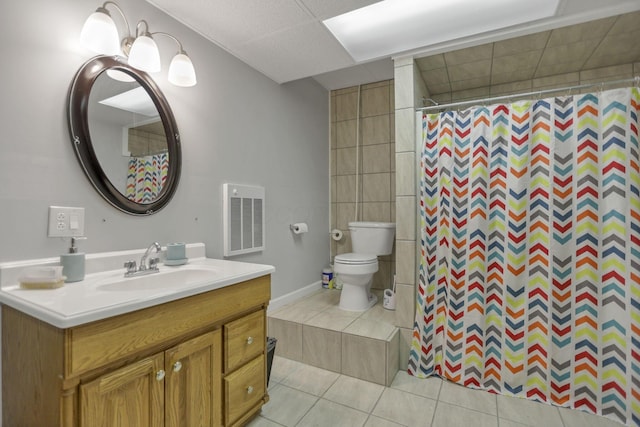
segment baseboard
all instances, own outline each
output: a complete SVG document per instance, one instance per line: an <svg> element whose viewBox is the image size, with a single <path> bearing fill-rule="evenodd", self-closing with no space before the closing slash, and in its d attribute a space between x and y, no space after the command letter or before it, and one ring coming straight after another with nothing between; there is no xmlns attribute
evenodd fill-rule
<svg viewBox="0 0 640 427"><path fill-rule="evenodd" d="M268 311L269 312L276 310L288 304L298 300L315 292L321 289L322 285L322 281L320 280L302 288L289 293L271 300L269 304Z"/></svg>

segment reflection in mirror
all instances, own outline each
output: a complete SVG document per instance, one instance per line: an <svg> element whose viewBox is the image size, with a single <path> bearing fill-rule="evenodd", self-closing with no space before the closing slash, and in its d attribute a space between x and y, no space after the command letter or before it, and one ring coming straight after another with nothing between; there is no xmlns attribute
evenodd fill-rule
<svg viewBox="0 0 640 427"><path fill-rule="evenodd" d="M109 180L120 193L134 202L148 204L156 200L166 179L169 161L167 140L159 114L152 100L144 89L136 81L128 83L113 79L109 73L102 73L95 81L89 98L88 117L91 138L97 158Z"/></svg>
<svg viewBox="0 0 640 427"><path fill-rule="evenodd" d="M128 65L124 59L119 57L98 56L89 60L79 69L72 82L69 92L68 116L71 141L77 158L85 174L98 193L113 206L131 215L150 215L163 208L171 199L176 191L181 169L181 151L180 138L173 114L167 101L157 85L149 75Z"/></svg>

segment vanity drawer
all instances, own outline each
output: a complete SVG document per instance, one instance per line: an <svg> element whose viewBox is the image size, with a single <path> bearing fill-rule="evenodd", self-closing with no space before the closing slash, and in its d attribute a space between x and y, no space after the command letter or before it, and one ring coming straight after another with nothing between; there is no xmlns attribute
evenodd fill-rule
<svg viewBox="0 0 640 427"><path fill-rule="evenodd" d="M232 371L246 362L263 353L266 345L265 328L265 311L261 310L224 325L225 372L227 373Z"/></svg>
<svg viewBox="0 0 640 427"><path fill-rule="evenodd" d="M261 355L255 359L231 374L227 375L224 380L225 400L225 425L231 425L240 417L246 413L252 408L262 401L265 396L265 362L264 355Z"/></svg>

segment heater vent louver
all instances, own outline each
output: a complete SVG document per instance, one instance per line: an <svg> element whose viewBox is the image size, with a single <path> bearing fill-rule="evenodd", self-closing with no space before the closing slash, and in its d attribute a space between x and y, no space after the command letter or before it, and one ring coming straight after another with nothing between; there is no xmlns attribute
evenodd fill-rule
<svg viewBox="0 0 640 427"><path fill-rule="evenodd" d="M262 251L265 247L264 202L265 191L263 187L224 183L223 190L224 257L226 257L248 253Z"/></svg>

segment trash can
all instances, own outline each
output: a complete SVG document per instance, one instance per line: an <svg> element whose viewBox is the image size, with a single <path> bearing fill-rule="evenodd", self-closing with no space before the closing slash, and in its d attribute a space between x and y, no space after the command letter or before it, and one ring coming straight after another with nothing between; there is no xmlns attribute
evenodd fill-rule
<svg viewBox="0 0 640 427"><path fill-rule="evenodd" d="M267 337L267 341L266 345L267 351L267 387L268 387L271 369L273 361L277 339L273 337Z"/></svg>

